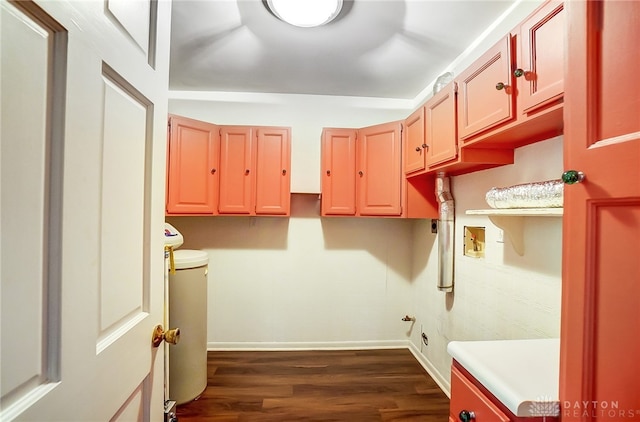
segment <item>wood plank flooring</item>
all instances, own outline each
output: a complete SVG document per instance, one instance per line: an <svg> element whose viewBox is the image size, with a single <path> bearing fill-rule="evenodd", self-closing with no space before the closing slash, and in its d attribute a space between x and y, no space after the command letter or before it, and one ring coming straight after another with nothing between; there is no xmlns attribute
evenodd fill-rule
<svg viewBox="0 0 640 422"><path fill-rule="evenodd" d="M290 351L208 352L208 386L198 400L179 406L177 411L180 422L221 422L266 421L272 422L299 421L348 421L352 422L399 421L447 422L450 401L407 349L339 351Z"/></svg>

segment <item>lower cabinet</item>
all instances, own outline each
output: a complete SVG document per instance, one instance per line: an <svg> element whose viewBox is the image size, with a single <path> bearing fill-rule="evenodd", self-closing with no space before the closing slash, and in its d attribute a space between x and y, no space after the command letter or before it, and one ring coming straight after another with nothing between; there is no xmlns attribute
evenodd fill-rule
<svg viewBox="0 0 640 422"><path fill-rule="evenodd" d="M465 370L454 359L451 371L451 389L449 422L507 422L511 421L516 422L558 422L560 418L553 416L539 416L527 417L517 416L488 391L484 386Z"/></svg>
<svg viewBox="0 0 640 422"><path fill-rule="evenodd" d="M470 421L481 422L509 422L511 419L502 411L475 385L460 371L453 365L451 373L451 390L450 413L450 421L459 421L466 422Z"/></svg>

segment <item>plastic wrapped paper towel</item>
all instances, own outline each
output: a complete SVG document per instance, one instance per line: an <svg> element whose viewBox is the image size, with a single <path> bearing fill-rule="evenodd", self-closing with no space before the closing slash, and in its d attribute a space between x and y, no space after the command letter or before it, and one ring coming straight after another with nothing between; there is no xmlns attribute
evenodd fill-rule
<svg viewBox="0 0 640 422"><path fill-rule="evenodd" d="M563 190L564 184L560 179L516 185L502 188L494 187L489 190L486 194L486 201L491 208L555 208L563 206Z"/></svg>

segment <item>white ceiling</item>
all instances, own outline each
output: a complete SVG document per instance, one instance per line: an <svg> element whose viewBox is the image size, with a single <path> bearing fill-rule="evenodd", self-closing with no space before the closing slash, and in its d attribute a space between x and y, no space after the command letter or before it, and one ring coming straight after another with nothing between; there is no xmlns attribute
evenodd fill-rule
<svg viewBox="0 0 640 422"><path fill-rule="evenodd" d="M512 5L514 0L345 0L345 8L337 20L323 27L313 28L294 27L279 20L267 10L262 0L174 0L172 21L170 89L176 91L208 91L306 94L413 99L422 91L493 22Z"/></svg>

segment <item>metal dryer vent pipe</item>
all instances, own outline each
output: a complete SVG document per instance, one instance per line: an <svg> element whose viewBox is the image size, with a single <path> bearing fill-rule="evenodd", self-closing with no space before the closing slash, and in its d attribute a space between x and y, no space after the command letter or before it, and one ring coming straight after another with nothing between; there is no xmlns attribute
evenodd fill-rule
<svg viewBox="0 0 640 422"><path fill-rule="evenodd" d="M455 224L454 220L455 212L454 200L450 190L450 181L445 172L438 172L435 185L435 192L439 206L438 233L438 279L437 286L440 291L453 292L454 274L454 246Z"/></svg>

